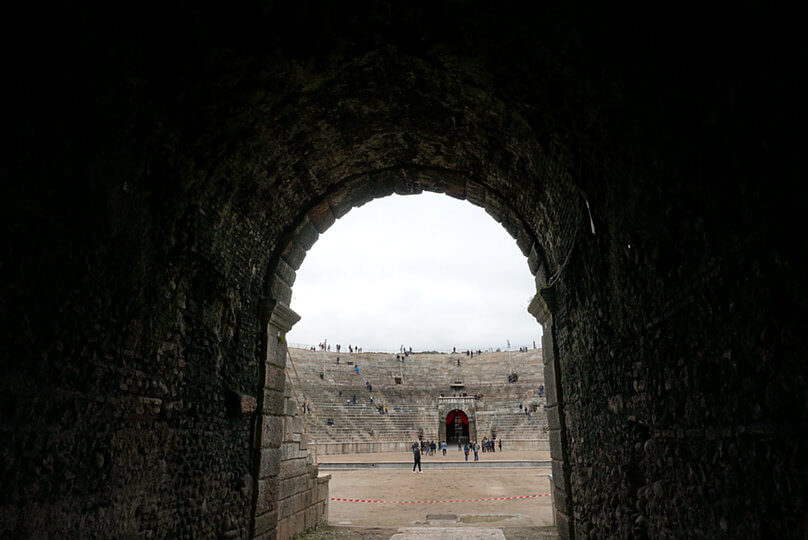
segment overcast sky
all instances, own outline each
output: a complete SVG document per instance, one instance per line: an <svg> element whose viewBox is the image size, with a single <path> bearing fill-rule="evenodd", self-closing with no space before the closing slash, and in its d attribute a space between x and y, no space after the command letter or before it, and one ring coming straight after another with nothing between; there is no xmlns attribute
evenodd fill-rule
<svg viewBox="0 0 808 540"><path fill-rule="evenodd" d="M303 317L286 336L289 344L315 346L326 339L331 344L362 346L364 351L378 350L397 351L400 345L420 350L507 348L507 339L513 347L540 345L541 327L525 309L536 290L524 255L520 252L514 239L480 207L439 194L426 193L416 196L391 196L375 200L352 210L323 234L307 254L294 282L291 308Z"/></svg>

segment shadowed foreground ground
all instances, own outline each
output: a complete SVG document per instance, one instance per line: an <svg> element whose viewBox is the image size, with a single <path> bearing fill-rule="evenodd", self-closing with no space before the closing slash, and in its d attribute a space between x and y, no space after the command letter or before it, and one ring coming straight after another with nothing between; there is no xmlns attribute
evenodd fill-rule
<svg viewBox="0 0 808 540"><path fill-rule="evenodd" d="M397 528L359 528L326 526L307 534L298 536L296 540L387 540L397 533ZM540 528L510 528L502 529L506 540L541 540L557 538L554 527L542 527ZM445 540L452 540L450 537L444 536Z"/></svg>

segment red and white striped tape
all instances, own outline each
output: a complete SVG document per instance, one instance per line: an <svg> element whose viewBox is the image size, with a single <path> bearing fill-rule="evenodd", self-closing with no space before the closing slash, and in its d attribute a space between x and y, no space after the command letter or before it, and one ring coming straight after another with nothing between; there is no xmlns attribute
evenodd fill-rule
<svg viewBox="0 0 808 540"><path fill-rule="evenodd" d="M330 498L330 501L360 503L379 503L402 504L415 504L438 503L452 503L469 502L492 501L523 499L543 497L548 497L551 495L549 494L537 494L518 496L507 497L487 498L452 500L431 500L409 501L388 501L378 500L358 499L336 498Z"/></svg>

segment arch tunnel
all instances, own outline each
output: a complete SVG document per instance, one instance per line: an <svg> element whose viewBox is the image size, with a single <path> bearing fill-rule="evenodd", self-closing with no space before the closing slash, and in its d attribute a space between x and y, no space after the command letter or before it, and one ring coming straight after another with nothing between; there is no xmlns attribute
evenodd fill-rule
<svg viewBox="0 0 808 540"><path fill-rule="evenodd" d="M450 445L455 444L463 444L469 442L470 438L469 425L469 419L467 414L461 410L456 409L449 412L445 418L445 430L447 443Z"/></svg>
<svg viewBox="0 0 808 540"><path fill-rule="evenodd" d="M185 536L272 537L277 536L284 385L284 334L298 319L290 305L296 270L320 234L351 209L381 196L435 191L481 206L510 233L525 256L537 290L527 307L544 329L545 372L557 523L561 537L792 536L803 527L808 413L803 336L807 335L804 226L805 200L794 119L804 92L785 51L799 52L788 12L748 4L730 12L635 14L639 19L605 8L379 2L341 6L250 4L190 11L171 1L158 15L141 6L123 18L89 7L7 15L5 36L27 35L26 48L7 48L9 137L3 166L2 345L1 418L3 449L0 536Z"/></svg>

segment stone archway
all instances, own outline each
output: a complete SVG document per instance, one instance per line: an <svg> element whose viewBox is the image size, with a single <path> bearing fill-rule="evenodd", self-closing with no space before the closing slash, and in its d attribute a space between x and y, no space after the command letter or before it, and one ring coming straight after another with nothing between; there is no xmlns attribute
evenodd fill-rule
<svg viewBox="0 0 808 540"><path fill-rule="evenodd" d="M802 86L786 52L795 50L789 12L748 5L722 12L633 13L588 6L518 7L380 1L332 10L308 3L287 7L244 2L233 8L129 12L126 32L104 10L45 10L8 19L25 33L29 22L55 39L33 40L9 62L12 142L4 166L7 240L3 245L3 357L9 360L1 390L3 431L9 434L4 464L3 534L14 536L247 536L255 502L263 504L262 537L276 533L279 454L284 401L280 343L292 321L288 296L306 249L339 215L378 196L431 189L481 205L517 238L538 285L529 310L544 324L547 391L559 531L564 536L785 536L801 527L806 486L804 421L805 245L791 239L805 213L798 130L792 126ZM51 42L70 44L53 53Z"/></svg>
<svg viewBox="0 0 808 540"><path fill-rule="evenodd" d="M306 253L330 226L353 207L366 203L370 192L374 198L393 193L406 194L418 194L425 190L444 193L482 207L510 233L527 259L529 269L535 278L537 289L528 309L542 325L544 335L542 344L546 351L554 346L551 312L554 291L547 276L557 276L562 268L552 270L545 251L528 223L499 191L455 172L425 167L400 167L365 174L360 177L347 179L300 217L298 224L290 228L285 237L285 243L271 260L267 278L265 305L286 310L291 298L297 270L303 262ZM563 405L555 389L554 353L549 353L545 362L545 384L547 388L547 410L550 423L551 452L555 465L555 499L565 504L557 511L571 511L571 504L566 494L570 488L566 479ZM476 439L476 420L473 397L460 398L463 408L469 407L469 437ZM276 485L271 472L279 467L260 466L256 482ZM572 218L573 241L568 249L573 249L580 224L574 222L582 218L581 209L572 204L570 208L577 209ZM283 336L291 327L284 330L270 325L267 350L273 350L272 340L275 334ZM438 427L440 440L445 440L447 428L444 421ZM449 411L439 409L439 417L444 419ZM438 405L440 409L451 405L448 401ZM264 408L264 414L277 415L271 410ZM439 398L440 402L453 398ZM578 207L584 203L578 199Z"/></svg>
<svg viewBox="0 0 808 540"><path fill-rule="evenodd" d="M466 443L473 439L470 435L469 422L469 418L467 414L461 410L457 409L452 409L444 418L444 427L446 435L446 441L449 445Z"/></svg>
<svg viewBox="0 0 808 540"><path fill-rule="evenodd" d="M215 178L244 179L229 196L239 202L239 210L272 228L271 240L265 252L260 328L267 328L276 305L289 309L296 272L309 249L323 232L352 208L392 193L407 195L433 190L480 206L510 233L527 260L538 290L555 284L572 256L586 257L586 250L596 248L584 233L588 213L585 199L572 180L563 152L541 140L521 111L495 91L482 70L462 68L462 75L409 55L389 55L374 50L343 69L329 73L316 85L293 89L269 112L259 108L256 119L262 128L239 141L232 160L222 161ZM330 102L339 94L339 115L324 115L310 103ZM261 414L272 418L283 414L277 399L262 400ZM256 456L255 481L272 486L274 476L260 476L278 468L263 466ZM559 439L551 446L559 463L564 462L563 426L550 435ZM346 88L366 84L378 90L371 93L340 94ZM242 169L240 159L274 164L272 168ZM268 352L277 332L273 330L260 347ZM557 474L558 489L569 494L569 485ZM556 500L569 500L562 510L572 513L571 497L559 495ZM554 335L548 318L543 334ZM544 298L537 295L533 303L544 306ZM271 208L263 208L263 201L271 201ZM404 124L388 119L405 118ZM391 93L401 97L390 102ZM350 116L350 127L342 124Z"/></svg>

